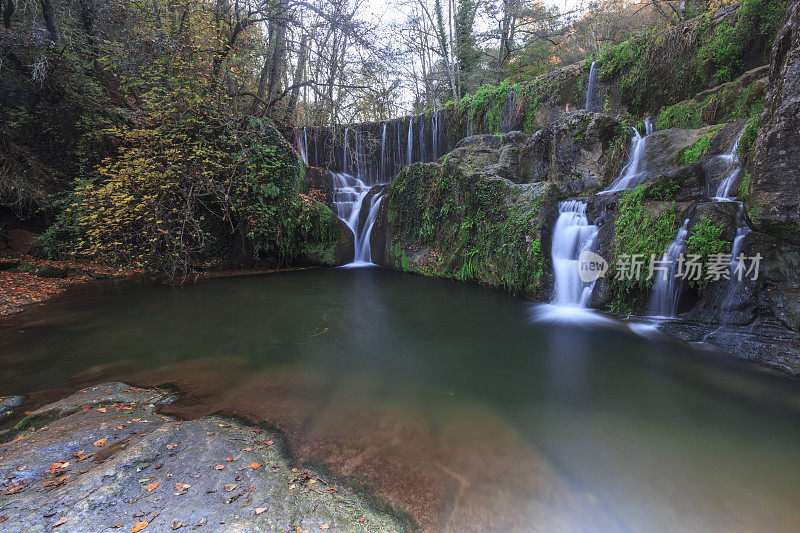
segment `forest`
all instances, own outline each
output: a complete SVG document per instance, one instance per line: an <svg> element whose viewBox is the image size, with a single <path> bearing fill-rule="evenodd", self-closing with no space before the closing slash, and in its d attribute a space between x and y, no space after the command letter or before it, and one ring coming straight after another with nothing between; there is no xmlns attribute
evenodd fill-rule
<svg viewBox="0 0 800 533"><path fill-rule="evenodd" d="M800 477L800 87L800 0L0 0L0 531L567 531L799 531L796 482Z"/></svg>

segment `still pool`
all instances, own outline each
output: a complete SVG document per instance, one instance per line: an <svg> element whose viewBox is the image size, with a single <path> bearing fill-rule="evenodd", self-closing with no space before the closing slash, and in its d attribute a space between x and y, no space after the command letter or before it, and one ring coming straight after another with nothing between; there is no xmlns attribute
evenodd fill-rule
<svg viewBox="0 0 800 533"><path fill-rule="evenodd" d="M0 395L33 393L55 389L69 391L101 381L121 380L137 384L175 386L183 395L164 412L188 418L221 412L282 431L300 463L320 466L429 530L738 531L800 531L800 387L797 382L685 344L637 335L621 323L594 320L542 321L547 309L497 291L373 268L313 270L214 280L181 287L110 285L78 292L0 323Z"/></svg>

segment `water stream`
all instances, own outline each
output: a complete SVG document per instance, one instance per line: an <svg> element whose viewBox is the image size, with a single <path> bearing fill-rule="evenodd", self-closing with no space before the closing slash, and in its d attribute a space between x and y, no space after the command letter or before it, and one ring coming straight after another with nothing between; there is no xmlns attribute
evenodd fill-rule
<svg viewBox="0 0 800 533"><path fill-rule="evenodd" d="M657 266L660 270L654 273L654 284L651 294L648 309L649 314L654 317L675 317L678 305L683 281L676 274L679 257L685 252L688 227L691 219L687 218L678 231L676 237L668 247L662 258L661 262Z"/></svg>
<svg viewBox="0 0 800 533"><path fill-rule="evenodd" d="M647 135L651 134L654 130L654 125L651 117L644 119L645 133L643 137L636 128L631 128L633 136L631 143L628 160L621 172L619 177L605 190L601 193L610 193L623 191L636 186L642 182L645 176L646 166L644 162L644 158L646 151Z"/></svg>
<svg viewBox="0 0 800 533"><path fill-rule="evenodd" d="M598 107L596 104L596 85L598 70L598 63L595 59L591 65L590 72L587 85L585 105L585 110L591 112L597 111Z"/></svg>
<svg viewBox="0 0 800 533"><path fill-rule="evenodd" d="M582 252L590 251L595 241L599 230L597 226L589 223L586 215L587 203L579 200L568 200L559 203L559 215L554 230L551 250L554 276L555 280L553 303L557 306L586 307L590 297L594 282L585 282L581 279L579 259Z"/></svg>

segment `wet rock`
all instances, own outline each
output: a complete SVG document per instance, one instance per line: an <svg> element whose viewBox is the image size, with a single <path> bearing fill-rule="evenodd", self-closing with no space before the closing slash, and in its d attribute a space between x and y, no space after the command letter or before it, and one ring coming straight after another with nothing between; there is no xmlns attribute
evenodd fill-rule
<svg viewBox="0 0 800 533"><path fill-rule="evenodd" d="M619 132L621 125L616 119L603 114L580 111L566 115L532 137L527 146L520 150L518 169L521 181L548 180L556 184L564 196L579 196L594 193L602 188L608 168L611 163L609 146Z"/></svg>
<svg viewBox="0 0 800 533"><path fill-rule="evenodd" d="M464 138L456 144L456 149L463 148L471 148L484 151L489 150L497 150L502 146L503 138L496 135L484 134L480 134Z"/></svg>
<svg viewBox="0 0 800 533"><path fill-rule="evenodd" d="M0 396L0 422L1 422L12 414L16 408L22 404L23 400L23 396Z"/></svg>
<svg viewBox="0 0 800 533"><path fill-rule="evenodd" d="M690 222L688 228L688 236L691 236L696 226L704 220L708 220L712 226L723 229L720 238L732 243L737 235L737 216L739 209L739 204L735 202L731 201L729 202L706 202L695 205L691 211Z"/></svg>
<svg viewBox="0 0 800 533"><path fill-rule="evenodd" d="M770 84L767 94L765 111L762 116L753 152L752 174L747 205L756 227L769 234L800 243L800 140L800 3L794 1L790 6L787 20L773 44L770 66Z"/></svg>
<svg viewBox="0 0 800 533"><path fill-rule="evenodd" d="M45 409L65 416L51 420L44 429L23 431L20 438L0 446L0 471L3 475L3 529L13 531L49 531L60 521L65 531L104 531L111 527L129 532L136 523L147 522L147 530L162 531L197 528L210 531L267 531L304 529L308 530L399 531L402 524L366 504L364 500L312 470L299 469L289 461L276 434L219 417L181 422L151 412L149 401L154 391L118 390L120 384L103 384L115 389L105 402L97 390L84 391ZM87 395L98 402L92 408L64 415L64 406L80 403ZM122 398L138 401L121 405L106 402Z"/></svg>

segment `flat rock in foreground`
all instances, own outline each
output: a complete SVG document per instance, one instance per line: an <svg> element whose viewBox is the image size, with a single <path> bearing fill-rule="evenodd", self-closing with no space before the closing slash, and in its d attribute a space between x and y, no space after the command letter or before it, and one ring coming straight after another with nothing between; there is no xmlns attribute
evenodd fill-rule
<svg viewBox="0 0 800 533"><path fill-rule="evenodd" d="M182 423L155 413L156 406L170 400L171 393L157 389L137 389L121 383L108 383L82 391L37 411L19 423L17 438L0 446L0 529L8 531L74 531L131 531L144 525L144 531L192 530L207 531L387 531L403 529L395 520L374 510L348 489L332 483L312 472L291 467L275 435L216 416Z"/></svg>

